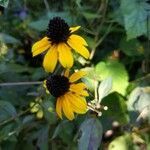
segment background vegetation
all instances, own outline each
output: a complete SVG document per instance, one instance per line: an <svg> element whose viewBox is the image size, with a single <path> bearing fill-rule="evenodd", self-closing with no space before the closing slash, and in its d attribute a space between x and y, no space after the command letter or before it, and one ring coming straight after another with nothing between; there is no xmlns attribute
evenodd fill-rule
<svg viewBox="0 0 150 150"><path fill-rule="evenodd" d="M120 150L146 150L150 149L150 0L56 0L14 0L10 1L6 0L0 0L0 149L5 150L27 150L32 150L36 149L45 150L49 149L56 150L73 150L77 149L82 150L95 150L99 149ZM87 61L77 55L73 56L79 61L75 64L74 69L78 69L83 68L89 72L88 76L83 80L88 84L91 95L88 100L94 99L94 85L95 81L101 81L111 77L113 82L110 94L105 94L104 89L111 87L110 83L104 82L100 92L103 96L101 104L108 107L107 111L101 110L103 115L99 117L95 112L89 111L86 115L78 116L74 121L62 120L58 119L55 113L54 100L52 97L46 95L40 81L43 81L47 75L41 66L42 62L42 56L32 57L31 52L31 48L34 42L44 36L49 20L55 16L59 16L65 19L70 26L81 25L82 27L80 33L88 42L91 54L90 59ZM36 103L38 104L38 110L32 106Z"/></svg>

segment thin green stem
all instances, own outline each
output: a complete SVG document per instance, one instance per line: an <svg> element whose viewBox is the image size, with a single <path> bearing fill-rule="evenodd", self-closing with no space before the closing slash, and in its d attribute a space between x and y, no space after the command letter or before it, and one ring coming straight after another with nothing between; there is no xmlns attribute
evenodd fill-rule
<svg viewBox="0 0 150 150"><path fill-rule="evenodd" d="M0 87L7 86L16 86L29 85L39 85L43 83L42 81L34 81L32 82L16 82L4 83L0 83Z"/></svg>

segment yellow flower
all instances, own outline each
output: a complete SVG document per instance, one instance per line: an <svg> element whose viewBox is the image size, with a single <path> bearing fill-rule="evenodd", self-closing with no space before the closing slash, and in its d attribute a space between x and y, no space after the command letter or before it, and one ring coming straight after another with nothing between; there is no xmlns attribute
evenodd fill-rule
<svg viewBox="0 0 150 150"><path fill-rule="evenodd" d="M74 50L85 58L88 59L89 57L89 52L86 46L88 46L86 42L81 36L72 33L76 31L80 28L80 26L74 27L69 27L67 23L62 19L59 17L54 17L49 23L46 36L42 39L34 44L32 48L32 53L33 57L38 55L46 51L46 53L44 57L43 64L44 67L46 72L53 72L56 66L58 61L59 61L61 65L65 68L71 68L73 65L74 59L73 61L73 56L71 50L71 49L75 49Z"/></svg>
<svg viewBox="0 0 150 150"><path fill-rule="evenodd" d="M83 82L76 83L76 81L77 81L83 77L86 73L82 71L79 71L74 73L70 76L69 77L69 72L67 69L64 74L65 75L52 75L47 78L48 79L44 81L45 86L47 90L52 95L57 98L56 105L56 111L59 117L62 119L62 111L66 117L70 120L73 120L74 118L74 113L81 114L82 114L86 113L87 109L87 105L86 101L85 96L88 96L88 92L86 90L87 87L86 86Z"/></svg>

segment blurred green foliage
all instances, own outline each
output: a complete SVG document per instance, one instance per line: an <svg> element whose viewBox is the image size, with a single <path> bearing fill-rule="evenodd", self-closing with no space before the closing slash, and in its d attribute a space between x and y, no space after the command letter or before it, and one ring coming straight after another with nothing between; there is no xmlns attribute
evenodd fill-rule
<svg viewBox="0 0 150 150"><path fill-rule="evenodd" d="M95 150L99 149L120 150L131 150L150 149L150 69L150 2L147 0L72 0L56 0L37 0L33 1L29 0L0 0L0 149L5 150L33 150L35 149L46 150L50 149L55 150ZM102 104L108 107L107 111L102 112L102 116L99 118L95 112L90 111L85 115L76 117L75 121L61 120L57 118L55 111L55 100L52 96L47 96L42 86L38 81L43 81L47 75L41 66L43 56L38 56L32 59L31 50L32 44L39 39L44 36L49 20L55 16L61 16L71 26L81 25L81 29L80 34L87 40L91 54L90 59L87 61L77 55L74 56L77 61L73 69L78 69L83 68L89 72L88 76L84 79L89 87L91 95L88 100L94 99L94 85L95 81L101 81L109 77L112 77L113 85L110 94L102 99ZM35 113L31 111L30 103L33 102L37 103L36 98L39 98L43 101L38 104L44 115L42 119L37 118ZM12 82L19 83L19 85L11 85Z"/></svg>

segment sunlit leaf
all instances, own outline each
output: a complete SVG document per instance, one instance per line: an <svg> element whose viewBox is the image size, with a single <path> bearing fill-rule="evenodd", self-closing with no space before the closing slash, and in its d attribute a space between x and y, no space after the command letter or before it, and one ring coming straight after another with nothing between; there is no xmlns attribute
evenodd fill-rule
<svg viewBox="0 0 150 150"><path fill-rule="evenodd" d="M105 62L101 62L96 65L96 72L97 76L99 76L103 81L106 78L111 77L113 81L112 91L116 91L121 94L124 95L126 93L126 89L128 85L128 74L123 64L120 63L116 61L107 61Z"/></svg>
<svg viewBox="0 0 150 150"><path fill-rule="evenodd" d="M132 138L130 134L125 134L125 135L115 138L109 145L108 150L130 150L128 149L133 150L133 147Z"/></svg>
<svg viewBox="0 0 150 150"><path fill-rule="evenodd" d="M104 97L106 97L108 95L112 88L112 81L113 83L112 78L107 78L101 82L98 88L98 98L100 102Z"/></svg>

